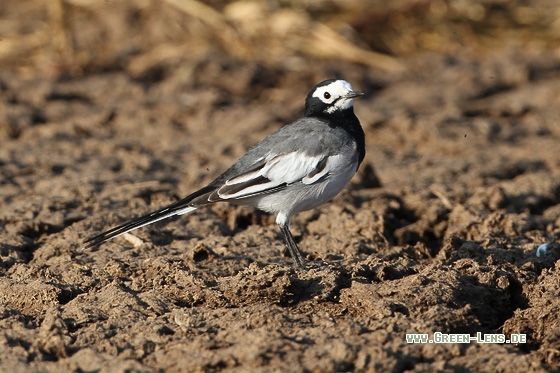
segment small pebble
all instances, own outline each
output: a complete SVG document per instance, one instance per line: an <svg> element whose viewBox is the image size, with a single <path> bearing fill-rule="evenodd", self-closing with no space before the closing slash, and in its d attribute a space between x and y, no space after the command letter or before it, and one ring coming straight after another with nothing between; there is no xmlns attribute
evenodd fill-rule
<svg viewBox="0 0 560 373"><path fill-rule="evenodd" d="M538 257L542 257L546 256L549 244L550 243L546 243L541 245L537 248L536 255Z"/></svg>

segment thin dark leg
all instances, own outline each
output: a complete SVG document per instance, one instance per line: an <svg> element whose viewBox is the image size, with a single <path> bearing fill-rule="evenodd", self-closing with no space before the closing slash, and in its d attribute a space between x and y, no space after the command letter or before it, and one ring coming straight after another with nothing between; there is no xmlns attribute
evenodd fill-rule
<svg viewBox="0 0 560 373"><path fill-rule="evenodd" d="M295 263L296 267L305 268L305 260L302 254L294 240L294 239L290 231L288 226L279 226L284 236L285 241L288 249Z"/></svg>

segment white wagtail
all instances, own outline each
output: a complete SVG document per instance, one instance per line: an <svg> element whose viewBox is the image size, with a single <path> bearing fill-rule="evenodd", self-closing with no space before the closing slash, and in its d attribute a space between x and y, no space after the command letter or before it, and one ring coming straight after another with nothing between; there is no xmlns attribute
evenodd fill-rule
<svg viewBox="0 0 560 373"><path fill-rule="evenodd" d="M276 221L282 232L289 251L297 267L305 267L305 261L289 229L291 219L296 213L314 208L334 198L346 185L356 172L365 155L365 142L363 129L353 110L353 99L364 94L354 91L347 81L330 79L318 84L307 94L304 117L282 127L262 140L207 186L178 201L158 210L130 221L86 240L84 249L98 245L133 230L175 215L182 215L209 204L222 201L255 207L268 213L276 213Z"/></svg>

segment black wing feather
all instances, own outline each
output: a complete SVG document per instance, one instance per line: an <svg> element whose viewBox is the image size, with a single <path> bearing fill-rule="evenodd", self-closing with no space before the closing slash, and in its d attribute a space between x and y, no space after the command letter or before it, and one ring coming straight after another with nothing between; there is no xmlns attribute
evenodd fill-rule
<svg viewBox="0 0 560 373"><path fill-rule="evenodd" d="M83 249L87 249L101 244L111 239L128 232L141 227L177 214L177 212L186 208L201 206L192 202L200 196L208 195L216 189L208 186L182 199L167 206L150 213L134 219L95 236L89 238L84 241Z"/></svg>

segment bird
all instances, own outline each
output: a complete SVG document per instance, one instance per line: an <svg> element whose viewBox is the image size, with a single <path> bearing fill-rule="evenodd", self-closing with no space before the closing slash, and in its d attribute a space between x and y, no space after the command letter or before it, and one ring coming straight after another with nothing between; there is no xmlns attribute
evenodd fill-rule
<svg viewBox="0 0 560 373"><path fill-rule="evenodd" d="M300 212L312 209L332 199L346 186L357 171L365 156L365 133L354 111L354 99L365 94L354 90L349 82L341 79L329 79L319 83L310 90L306 97L303 117L283 126L254 145L228 169L205 186L186 197L157 210L129 221L85 240L83 249L94 247L123 234L170 217L189 213L201 207L218 202L228 202L232 204L250 206L276 216L275 220L282 234L287 248L297 268L306 268L306 262L290 230L290 224L294 215Z"/></svg>

